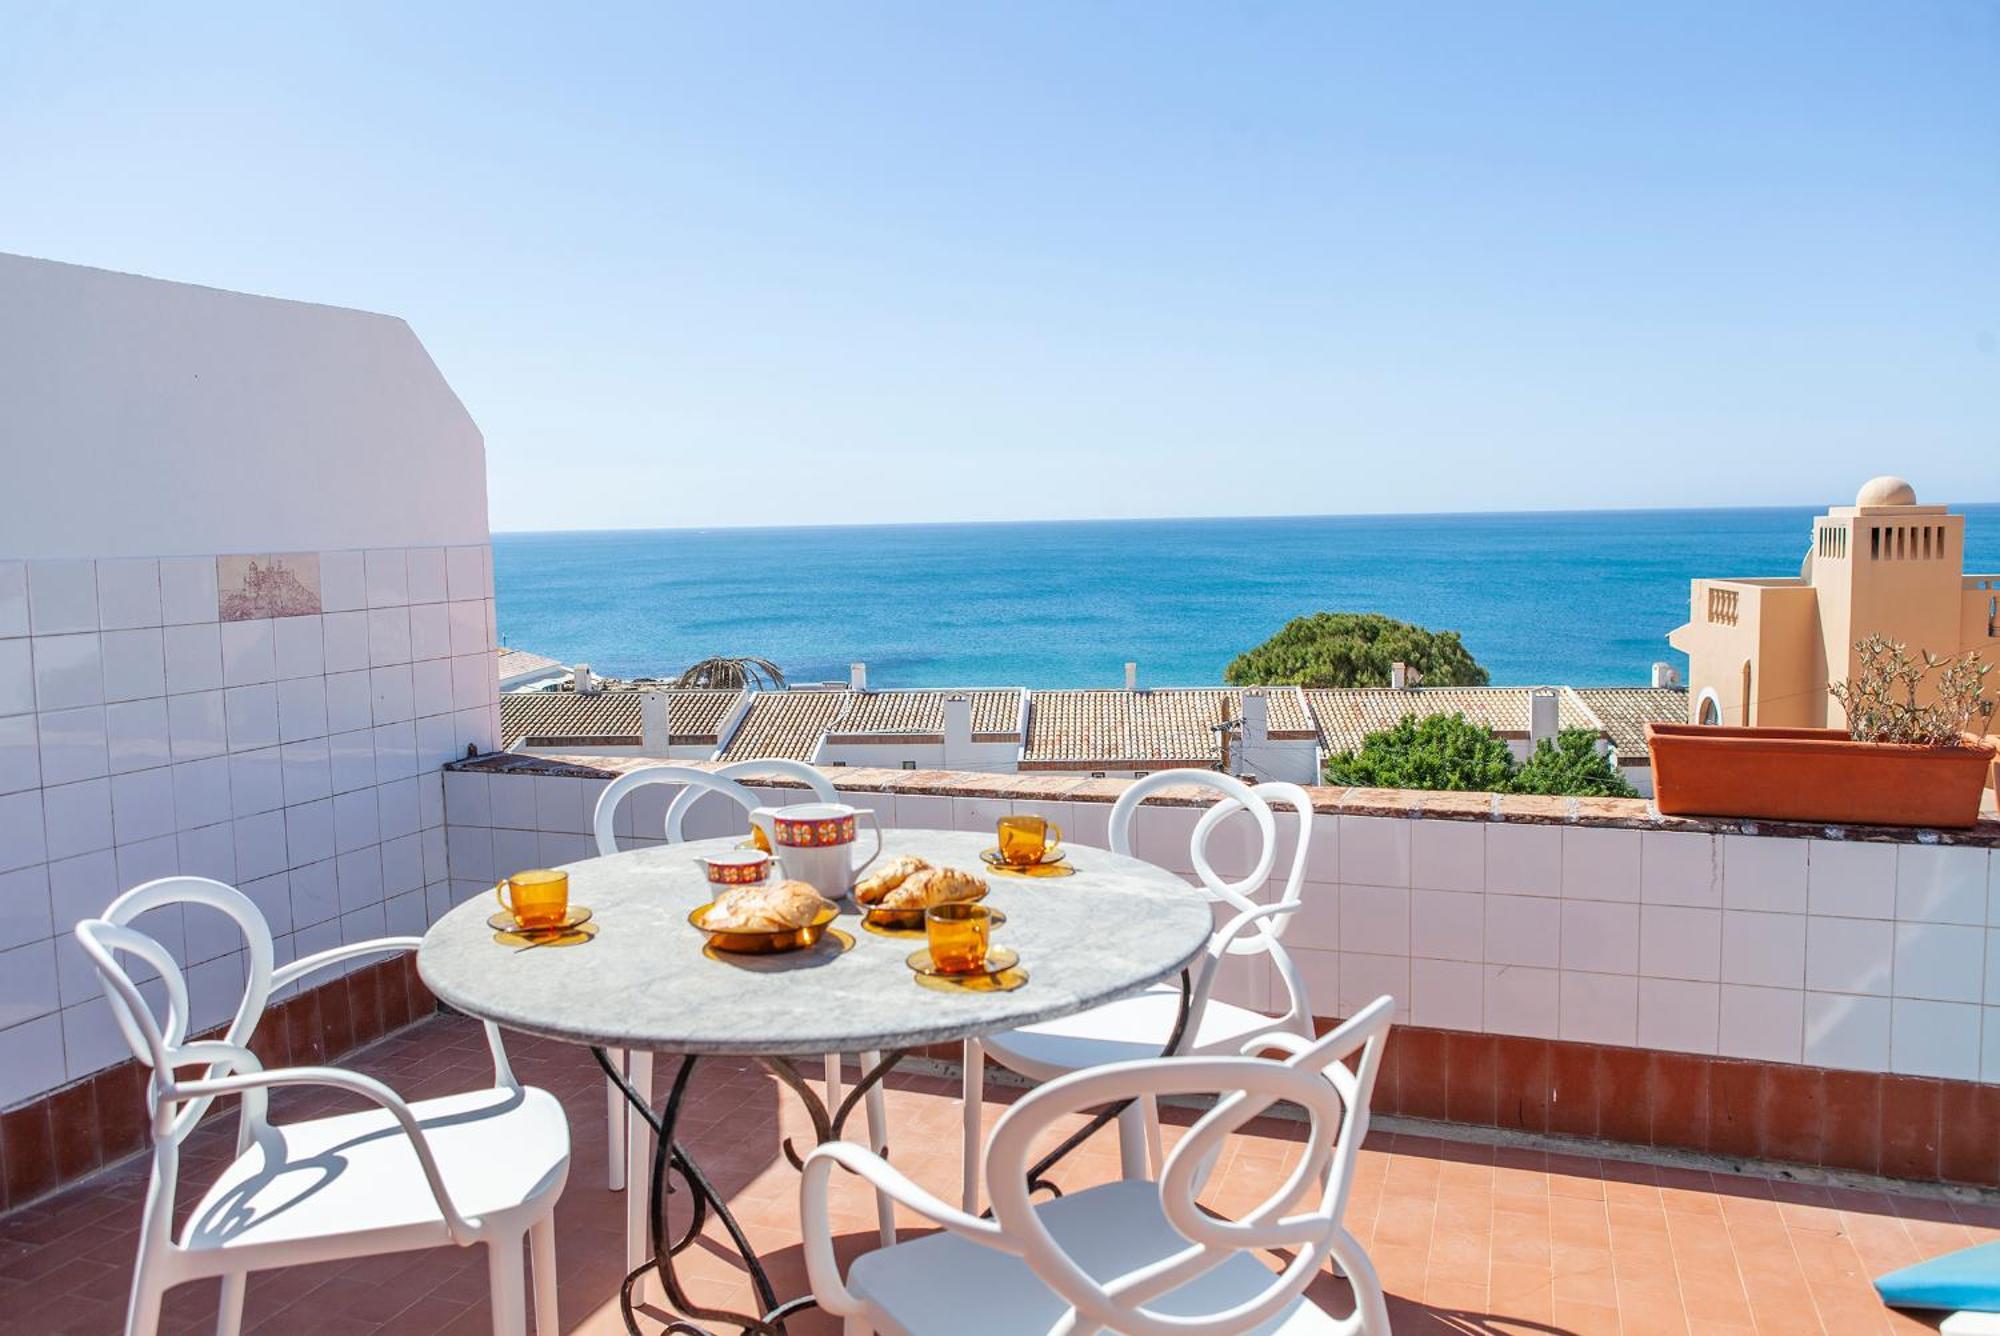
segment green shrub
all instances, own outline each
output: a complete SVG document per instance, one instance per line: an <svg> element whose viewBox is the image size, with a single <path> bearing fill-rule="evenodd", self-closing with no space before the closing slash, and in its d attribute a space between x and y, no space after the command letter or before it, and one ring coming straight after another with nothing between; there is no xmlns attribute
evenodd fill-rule
<svg viewBox="0 0 2000 1336"><path fill-rule="evenodd" d="M1516 762L1505 740L1459 713L1423 716L1406 714L1395 726L1366 735L1360 748L1333 755L1323 766L1327 783L1364 787L1581 796L1637 797L1637 792L1597 750L1597 734L1587 729L1563 730L1555 740L1542 740L1525 764Z"/></svg>
<svg viewBox="0 0 2000 1336"><path fill-rule="evenodd" d="M1399 660L1417 669L1427 685L1486 685L1490 675L1474 661L1455 631L1434 631L1373 613L1324 612L1293 619L1268 641L1236 657L1225 670L1224 677L1232 686L1295 684L1314 687L1389 686L1391 665Z"/></svg>
<svg viewBox="0 0 2000 1336"><path fill-rule="evenodd" d="M1330 757L1323 768L1328 783L1366 787L1477 791L1504 791L1516 766L1506 743L1489 730L1471 722L1462 714L1433 714L1420 719L1409 713L1391 728L1366 735L1360 748Z"/></svg>
<svg viewBox="0 0 2000 1336"><path fill-rule="evenodd" d="M1570 729L1561 731L1555 740L1541 740L1527 761L1520 766L1513 778L1510 791L1520 793L1580 796L1638 797L1637 790L1619 773L1612 761L1597 751L1597 735L1588 729Z"/></svg>

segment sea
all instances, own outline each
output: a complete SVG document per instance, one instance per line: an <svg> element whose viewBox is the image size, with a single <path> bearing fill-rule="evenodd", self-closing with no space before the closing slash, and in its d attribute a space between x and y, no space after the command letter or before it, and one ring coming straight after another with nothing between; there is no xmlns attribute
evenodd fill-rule
<svg viewBox="0 0 2000 1336"><path fill-rule="evenodd" d="M754 655L773 660L794 684L847 679L851 662L865 662L871 686L1118 687L1127 661L1137 661L1143 685L1216 685L1232 657L1271 636L1290 618L1322 610L1373 612L1457 633L1497 684L1644 685L1655 660L1686 666L1664 637L1687 618L1691 578L1796 575L1817 508L1785 508L1093 521L512 533L493 535L501 642L619 677L668 674L709 655ZM2000 572L2000 503L1954 506L1968 517L1967 572Z"/></svg>

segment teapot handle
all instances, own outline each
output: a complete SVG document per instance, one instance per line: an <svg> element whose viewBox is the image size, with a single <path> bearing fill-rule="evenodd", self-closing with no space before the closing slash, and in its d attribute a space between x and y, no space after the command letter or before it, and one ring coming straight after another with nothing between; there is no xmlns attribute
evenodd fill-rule
<svg viewBox="0 0 2000 1336"><path fill-rule="evenodd" d="M882 835L876 814L872 809L856 809L855 815L858 823L863 817L874 836L874 847L869 856L854 867L853 871L856 877L880 857L882 850Z"/></svg>

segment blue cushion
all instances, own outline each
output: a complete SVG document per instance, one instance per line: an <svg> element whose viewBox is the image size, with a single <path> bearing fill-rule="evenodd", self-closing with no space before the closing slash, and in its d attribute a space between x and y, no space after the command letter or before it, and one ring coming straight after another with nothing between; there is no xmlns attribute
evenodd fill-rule
<svg viewBox="0 0 2000 1336"><path fill-rule="evenodd" d="M1885 1304L1897 1307L2000 1312L2000 1240L1965 1249L1892 1272L1875 1280L1874 1285Z"/></svg>

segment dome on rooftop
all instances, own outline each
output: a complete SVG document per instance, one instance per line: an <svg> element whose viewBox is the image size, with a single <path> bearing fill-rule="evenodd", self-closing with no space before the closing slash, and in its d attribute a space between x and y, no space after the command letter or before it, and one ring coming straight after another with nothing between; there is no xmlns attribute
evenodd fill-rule
<svg viewBox="0 0 2000 1336"><path fill-rule="evenodd" d="M1913 506L1917 500L1913 486L1903 479L1889 474L1872 478L1860 488L1855 503L1857 507Z"/></svg>

